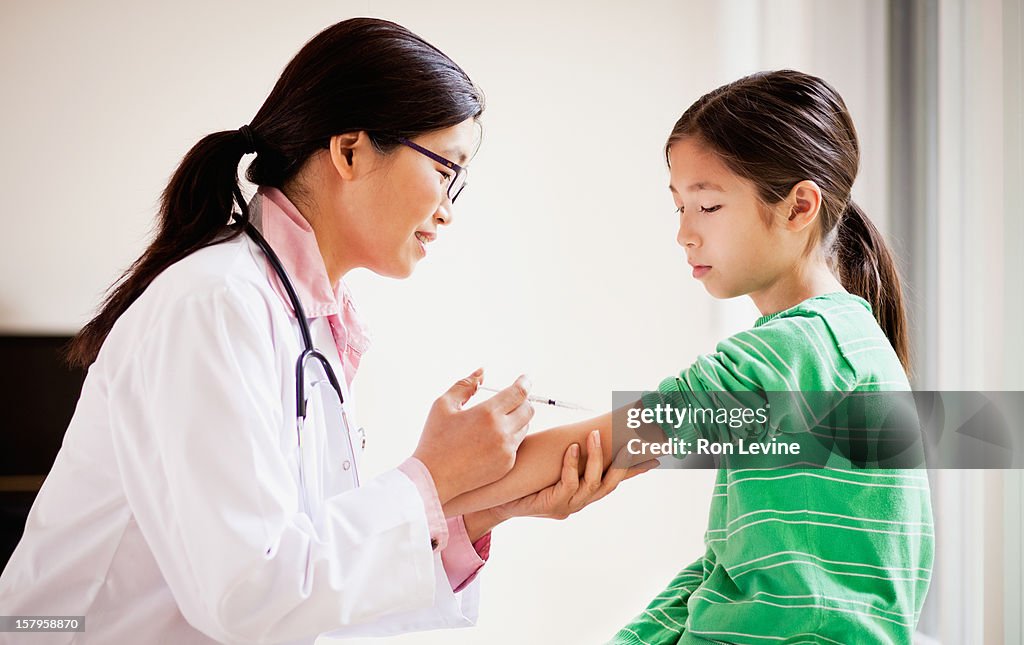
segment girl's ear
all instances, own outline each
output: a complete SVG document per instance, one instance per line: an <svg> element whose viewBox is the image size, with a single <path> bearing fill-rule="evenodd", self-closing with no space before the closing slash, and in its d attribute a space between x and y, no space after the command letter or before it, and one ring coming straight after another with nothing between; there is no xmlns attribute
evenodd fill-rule
<svg viewBox="0 0 1024 645"><path fill-rule="evenodd" d="M784 224L787 229L794 232L802 230L813 222L819 214L822 198L820 189L814 181L804 180L797 183L791 190L785 202L789 209Z"/></svg>

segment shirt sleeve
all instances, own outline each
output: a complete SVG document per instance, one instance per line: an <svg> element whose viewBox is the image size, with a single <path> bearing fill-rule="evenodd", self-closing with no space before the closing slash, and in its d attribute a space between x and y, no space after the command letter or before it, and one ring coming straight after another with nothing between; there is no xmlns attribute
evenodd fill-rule
<svg viewBox="0 0 1024 645"><path fill-rule="evenodd" d="M821 335L829 333L817 318L778 318L762 326L741 332L719 343L714 353L699 356L693 364L676 375L662 380L656 390L643 393L642 400L645 408L653 410L659 405L679 410L691 409L725 411L725 418L712 414L690 415L683 419L663 419L659 424L669 437L693 445L698 438L716 442L731 442L737 439L760 440L785 429L808 430L835 405L836 396L812 396L806 393L837 391L844 378L853 379L853 372L849 365L837 359L834 345L820 347L807 339L809 334ZM739 422L730 421L744 409L765 411L765 416Z"/></svg>
<svg viewBox="0 0 1024 645"><path fill-rule="evenodd" d="M687 602L694 591L699 587L703 580L705 558L702 557L680 571L659 595L649 604L647 608L616 633L605 645L637 645L659 643L675 643L679 641L689 617Z"/></svg>
<svg viewBox="0 0 1024 645"><path fill-rule="evenodd" d="M399 614L412 617L391 626L397 630L473 624L476 596L452 595L437 552L433 551L421 493L408 477L398 470L388 471L356 488L326 498L315 522L300 509L298 484L284 446L294 446L293 418L284 412L282 368L276 361L272 324L256 286L190 284L188 292L125 315L152 314L145 336L135 339L123 362L110 368L110 426L117 466L130 509L185 619L216 641L275 642L296 640L346 626L379 624Z"/></svg>
<svg viewBox="0 0 1024 645"><path fill-rule="evenodd" d="M449 536L449 530L432 476L422 461L415 457L411 457L397 467L415 484L422 499L428 520L431 548L443 551L447 547Z"/></svg>
<svg viewBox="0 0 1024 645"><path fill-rule="evenodd" d="M464 521L462 516L445 519L436 488L428 469L418 458L411 457L397 467L414 482L421 495L426 510L432 538L432 546L441 551L443 564L453 591L459 592L476 577L477 573L489 557L490 531L474 543L470 542Z"/></svg>
<svg viewBox="0 0 1024 645"><path fill-rule="evenodd" d="M450 536L448 546L442 553L442 560L453 591L458 592L475 579L478 573L489 557L490 541L491 533L489 532L475 542L471 543L468 535L463 516L459 516L447 519Z"/></svg>

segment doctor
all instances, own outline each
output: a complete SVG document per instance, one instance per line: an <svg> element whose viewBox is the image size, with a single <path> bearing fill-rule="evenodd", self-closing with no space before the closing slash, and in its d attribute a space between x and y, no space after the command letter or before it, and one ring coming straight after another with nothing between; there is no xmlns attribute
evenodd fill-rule
<svg viewBox="0 0 1024 645"><path fill-rule="evenodd" d="M448 225L478 141L482 96L466 74L445 55L404 28L383 20L353 19L332 26L309 41L292 60L249 126L205 136L187 153L163 194L158 235L76 339L71 356L90 370L58 457L32 508L23 538L0 579L0 615L85 615L84 631L77 633L0 634L2 642L124 643L311 642L318 636L379 635L474 624L477 611L477 572L488 557L491 528L514 515L564 516L603 496L638 470L610 469L589 461L581 481L573 448L566 453L562 482L520 500L461 517L446 518L442 506L457 495L496 480L509 471L532 414L524 377L480 405L463 407L483 379L481 370L455 383L430 409L415 453L393 470L360 482L359 463L366 439L356 425L348 388L368 341L342 277L357 266L397 279L409 276L443 225ZM242 155L256 153L246 175L260 189L248 204L242 199L235 174Z"/></svg>

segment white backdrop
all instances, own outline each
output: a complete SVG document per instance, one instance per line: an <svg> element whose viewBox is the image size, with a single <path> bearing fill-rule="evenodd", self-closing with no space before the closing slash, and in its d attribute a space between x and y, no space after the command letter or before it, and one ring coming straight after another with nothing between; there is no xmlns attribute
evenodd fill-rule
<svg viewBox="0 0 1024 645"><path fill-rule="evenodd" d="M368 429L369 469L376 474L410 455L431 401L455 380L484 365L489 385L502 386L522 371L531 374L536 391L605 408L612 389L643 389L683 367L730 331L751 324L757 313L746 300L717 306L688 275L668 192L661 146L677 117L700 94L758 68L793 66L824 75L843 93L861 129L865 157L857 198L885 227L884 26L880 0L815 7L809 0L764 1L471 3L462 1L306 2L288 10L278 2L215 2L139 3L98 0L88 3L60 2L5 3L0 10L0 63L6 88L0 111L4 200L0 241L0 330L72 333L90 317L104 290L145 247L160 191L185 152L203 135L249 122L290 57L321 28L347 17L370 15L396 20L427 38L461 64L486 93L485 140L451 225L410 280L396 282L358 271L348 278L376 338L355 383L360 422ZM400 643L594 643L606 638L642 608L680 568L701 554L713 472L666 471L626 483L614 496L564 522L521 520L498 528L486 572L480 624L474 629L394 638ZM577 417L545 409L536 416L535 430Z"/></svg>

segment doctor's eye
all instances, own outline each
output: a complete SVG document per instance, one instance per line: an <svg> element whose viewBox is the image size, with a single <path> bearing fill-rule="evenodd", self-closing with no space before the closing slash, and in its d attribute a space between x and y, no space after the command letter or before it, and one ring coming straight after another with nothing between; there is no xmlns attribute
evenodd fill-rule
<svg viewBox="0 0 1024 645"><path fill-rule="evenodd" d="M449 174L443 171L438 170L439 175L440 174L442 178L441 182L442 184L449 183L452 179L452 175Z"/></svg>
<svg viewBox="0 0 1024 645"><path fill-rule="evenodd" d="M703 207L703 206L700 208L701 212L708 213L712 213L718 211L721 207L721 205L717 205L715 206L707 207Z"/></svg>

